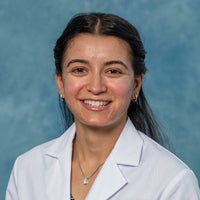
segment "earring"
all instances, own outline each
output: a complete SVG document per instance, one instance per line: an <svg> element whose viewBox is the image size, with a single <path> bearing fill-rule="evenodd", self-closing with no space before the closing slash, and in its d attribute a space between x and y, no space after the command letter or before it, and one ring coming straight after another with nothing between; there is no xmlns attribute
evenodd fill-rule
<svg viewBox="0 0 200 200"><path fill-rule="evenodd" d="M137 93L135 93L133 99L132 100L133 102L137 102L137 97L138 97Z"/></svg>
<svg viewBox="0 0 200 200"><path fill-rule="evenodd" d="M61 94L60 93L60 97L63 102L65 100L63 95Z"/></svg>

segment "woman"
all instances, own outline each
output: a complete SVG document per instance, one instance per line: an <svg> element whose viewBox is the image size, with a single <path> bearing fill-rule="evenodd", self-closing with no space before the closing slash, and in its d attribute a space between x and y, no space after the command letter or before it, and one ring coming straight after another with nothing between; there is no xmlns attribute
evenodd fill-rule
<svg viewBox="0 0 200 200"><path fill-rule="evenodd" d="M67 122L74 120L73 124L61 137L37 147L21 156L16 160L7 190L6 200L56 200L63 200L70 199L81 200L85 199L92 200L147 199L160 200L175 199L186 200L190 199L195 200L200 199L198 184L193 172L180 160L157 143L161 138L158 133L156 123L153 119L151 111L146 101L142 88L143 77L146 71L145 62L145 51L137 30L125 20L115 15L95 13L77 15L69 23L63 33L57 41L54 51L56 68L55 78L64 113L66 117L72 116Z"/></svg>

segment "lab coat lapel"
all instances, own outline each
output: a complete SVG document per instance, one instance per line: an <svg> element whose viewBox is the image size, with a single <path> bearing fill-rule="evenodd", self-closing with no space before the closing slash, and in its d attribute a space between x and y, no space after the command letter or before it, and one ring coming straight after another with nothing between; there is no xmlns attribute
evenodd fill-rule
<svg viewBox="0 0 200 200"><path fill-rule="evenodd" d="M71 165L72 143L74 136L75 132L75 128L73 125L70 129L59 138L51 145L46 148L45 155L45 164L46 168L45 175L45 180L47 199L49 200L53 200L57 199L62 200L70 200L70 183Z"/></svg>
<svg viewBox="0 0 200 200"><path fill-rule="evenodd" d="M53 200L58 199L62 200L66 199L66 195L68 195L63 193L66 192L67 194L66 189L67 189L65 181L66 175L65 177L63 173L62 175L62 171L61 166L58 159L56 158L51 158L53 159L51 165L47 170L45 174L45 181L47 197L48 200Z"/></svg>
<svg viewBox="0 0 200 200"><path fill-rule="evenodd" d="M127 123L120 136L115 146L102 168L93 185L87 196L86 200L104 200L109 199L117 193L122 189L128 184L128 175L122 173L125 168L130 167L138 167L140 160L142 151L143 141L138 132L135 128L130 120L128 119Z"/></svg>
<svg viewBox="0 0 200 200"><path fill-rule="evenodd" d="M86 198L86 200L95 200L93 199L101 200L105 200L107 199L119 191L123 186L127 184L127 182L125 178L122 174L112 157L109 157L102 169L100 173L96 179L93 185Z"/></svg>

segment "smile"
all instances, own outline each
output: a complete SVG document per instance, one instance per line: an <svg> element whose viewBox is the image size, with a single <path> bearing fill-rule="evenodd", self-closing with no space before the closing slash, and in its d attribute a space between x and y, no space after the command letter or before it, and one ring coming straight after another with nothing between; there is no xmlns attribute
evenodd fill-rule
<svg viewBox="0 0 200 200"><path fill-rule="evenodd" d="M94 107L98 108L99 107L105 106L110 103L108 102L110 101L101 101L87 100L82 101L84 102L84 104Z"/></svg>

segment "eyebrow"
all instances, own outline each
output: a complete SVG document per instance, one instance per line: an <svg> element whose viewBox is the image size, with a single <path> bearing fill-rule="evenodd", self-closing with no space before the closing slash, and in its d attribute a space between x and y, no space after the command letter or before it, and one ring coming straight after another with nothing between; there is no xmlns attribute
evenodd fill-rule
<svg viewBox="0 0 200 200"><path fill-rule="evenodd" d="M112 60L105 63L105 66L109 65L118 64L119 64L123 66L127 69L128 69L128 66L123 62L119 60Z"/></svg>
<svg viewBox="0 0 200 200"><path fill-rule="evenodd" d="M76 62L84 64L88 64L88 61L81 59L73 59L69 61L66 66L68 67L70 65L74 63L78 63Z"/></svg>
<svg viewBox="0 0 200 200"><path fill-rule="evenodd" d="M106 66L110 65L119 64L123 66L127 69L128 69L128 66L123 62L119 60L113 60L105 62L104 66L105 65ZM66 66L69 67L71 64L76 63L88 64L90 63L86 60L82 59L73 59L69 61Z"/></svg>

